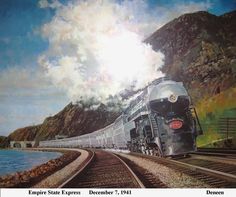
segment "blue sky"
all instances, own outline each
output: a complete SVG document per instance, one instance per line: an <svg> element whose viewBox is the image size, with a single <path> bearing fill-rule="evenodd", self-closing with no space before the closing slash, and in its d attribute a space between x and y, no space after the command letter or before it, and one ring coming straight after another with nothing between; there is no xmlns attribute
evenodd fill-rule
<svg viewBox="0 0 236 197"><path fill-rule="evenodd" d="M16 128L41 123L45 117L56 113L64 107L70 100L62 89L55 87L45 76L38 64L38 59L41 54L48 50L49 44L48 39L43 37L41 31L42 26L52 20L57 10L55 2L66 5L72 1L48 1L48 6L40 6L40 2L47 2L46 0L1 0L0 3L0 87L0 135L7 135ZM236 0L225 0L199 1L195 0L191 1L179 0L181 1L173 0L168 1L164 0L149 0L147 10L154 12L157 7L164 8L165 11L174 12L175 6L184 5L190 10L194 7L204 8L213 14L220 15L233 10L236 8ZM172 18L171 12L170 16L165 18L166 22Z"/></svg>
<svg viewBox="0 0 236 197"><path fill-rule="evenodd" d="M1 0L0 3L0 18L1 16L0 25L0 67L4 68L15 65L22 64L20 65L27 64L31 61L34 66L37 55L41 52L47 48L47 41L41 38L39 34L37 34L37 29L44 23L50 20L53 15L53 10L49 9L39 9L37 5L37 1L33 0Z"/></svg>
<svg viewBox="0 0 236 197"><path fill-rule="evenodd" d="M202 3L211 3L212 5L212 7L208 9L209 12L216 15L221 15L227 12L229 12L235 9L236 7L236 1L234 0L214 0L210 1L204 0L191 0L193 1L185 0L149 0L150 7L152 7L154 5L160 5L168 7L172 7L172 6L177 4L179 3L183 3L188 4L189 2Z"/></svg>
<svg viewBox="0 0 236 197"><path fill-rule="evenodd" d="M55 13L53 9L49 8L44 9L40 9L38 5L38 0L0 0L0 18L1 16L0 25L0 68L2 69L8 67L20 65L28 65L30 61L32 66L36 65L38 55L48 47L47 40L43 39L38 32L41 26L52 18ZM208 10L213 14L220 15L233 10L236 8L236 0L224 0L204 1L194 0L193 2L199 3L204 2L210 2L214 5ZM179 4L180 2L189 3L190 1L183 0L179 1L175 0L150 0L149 3L150 9L158 5L167 7L171 7L176 4ZM65 4L68 1L60 1Z"/></svg>

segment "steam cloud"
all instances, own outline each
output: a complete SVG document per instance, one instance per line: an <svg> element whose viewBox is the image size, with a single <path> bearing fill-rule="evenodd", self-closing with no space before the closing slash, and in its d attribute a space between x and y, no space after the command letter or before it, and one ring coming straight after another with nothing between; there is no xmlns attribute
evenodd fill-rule
<svg viewBox="0 0 236 197"><path fill-rule="evenodd" d="M97 101L106 103L107 98L111 95L113 96L126 88L132 86L138 89L144 86L149 82L163 74L158 69L162 66L164 57L162 53L153 51L150 46L142 42L143 36L143 24L136 21L133 9L128 9L127 1L120 5L114 1L104 1L91 0L87 1L79 1L71 3L66 6L62 5L56 8L56 13L53 19L42 27L43 36L49 40L49 50L39 58L39 63L45 68L47 75L57 87L61 88L67 91L68 95L72 101L95 99Z"/></svg>
<svg viewBox="0 0 236 197"><path fill-rule="evenodd" d="M147 12L148 6L145 1L123 1L120 3L110 0L100 0L74 1L66 5L62 5L57 1L53 1L53 4L49 4L46 0L42 0L39 5L43 8L48 7L56 9L56 13L52 20L42 27L42 34L49 42L49 49L39 57L39 63L45 70L48 77L50 77L54 85L66 91L69 97L73 101L88 100L92 99L101 102L106 103L109 96L114 96L126 88L132 87L138 89L145 86L151 81L163 75L159 70L163 64L164 56L161 52L156 52L152 50L151 46L142 42L146 35L158 27L157 19L154 20L153 13Z"/></svg>

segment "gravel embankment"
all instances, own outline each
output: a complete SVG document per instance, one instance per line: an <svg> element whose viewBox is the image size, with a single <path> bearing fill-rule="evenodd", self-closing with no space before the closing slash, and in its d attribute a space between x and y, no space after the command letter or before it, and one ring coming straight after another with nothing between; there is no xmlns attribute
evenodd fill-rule
<svg viewBox="0 0 236 197"><path fill-rule="evenodd" d="M210 188L211 186L203 182L185 174L169 168L165 166L149 160L147 159L134 156L126 154L121 153L117 153L120 155L132 161L156 176L164 183L169 187L172 188Z"/></svg>
<svg viewBox="0 0 236 197"><path fill-rule="evenodd" d="M49 176L33 186L33 188L56 188L60 185L66 180L74 174L80 167L83 162L88 156L89 155L87 151L79 149L69 149L74 151L78 151L82 154L76 159L68 165L63 168L62 169L57 171L53 174Z"/></svg>
<svg viewBox="0 0 236 197"><path fill-rule="evenodd" d="M35 167L27 171L17 172L13 174L2 176L0 178L0 188L18 188L41 187L57 187L63 180L71 175L71 172L75 172L80 164L82 163L83 159L86 155L85 151L76 149L61 149L43 148L41 149L34 149L32 150L49 151L55 151L62 152L63 155L55 159L50 160L45 163ZM55 177L51 180L50 177Z"/></svg>

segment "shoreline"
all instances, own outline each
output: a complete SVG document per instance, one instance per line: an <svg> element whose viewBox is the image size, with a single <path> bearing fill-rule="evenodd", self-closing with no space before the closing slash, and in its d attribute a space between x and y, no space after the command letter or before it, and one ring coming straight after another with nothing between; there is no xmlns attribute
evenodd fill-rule
<svg viewBox="0 0 236 197"><path fill-rule="evenodd" d="M33 186L32 188L60 188L60 187L63 183L74 175L84 164L84 163L89 156L89 152L85 150L81 149L70 149L81 153L79 157L70 163L60 170L57 171L51 175L47 177L38 183Z"/></svg>
<svg viewBox="0 0 236 197"><path fill-rule="evenodd" d="M78 158L81 154L79 151L77 151L69 149L65 149L39 148L30 148L28 149L9 149L12 150L32 151L53 152L59 152L63 154L58 157L50 160L45 163L40 164L28 170L17 172L11 174L0 176L0 188L27 188L32 187L36 184L50 176L63 168L71 163Z"/></svg>

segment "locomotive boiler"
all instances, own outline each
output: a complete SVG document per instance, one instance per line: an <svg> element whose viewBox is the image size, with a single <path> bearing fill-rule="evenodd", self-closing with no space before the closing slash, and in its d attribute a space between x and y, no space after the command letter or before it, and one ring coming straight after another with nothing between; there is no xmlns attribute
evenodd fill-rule
<svg viewBox="0 0 236 197"><path fill-rule="evenodd" d="M182 82L173 81L165 78L162 78L155 81L144 89L142 91L129 105L129 107L124 110L121 116L117 118L114 122L106 127L85 135L57 140L45 141L40 142L40 147L82 147L123 149L127 149L131 151L160 156L161 157L183 155L196 150L196 140L197 136L202 134L202 130L197 115L195 108L191 105L191 100Z"/></svg>

